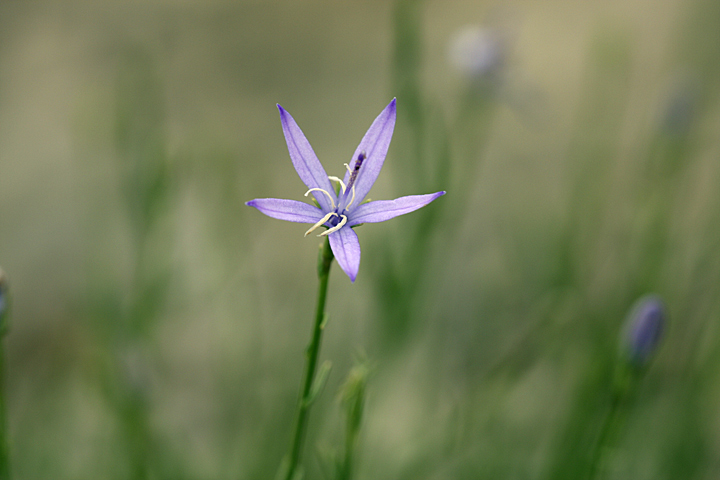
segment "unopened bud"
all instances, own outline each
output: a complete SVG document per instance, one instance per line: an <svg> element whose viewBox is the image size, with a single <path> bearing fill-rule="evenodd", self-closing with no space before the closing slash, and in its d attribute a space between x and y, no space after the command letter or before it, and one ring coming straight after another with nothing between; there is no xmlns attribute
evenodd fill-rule
<svg viewBox="0 0 720 480"><path fill-rule="evenodd" d="M371 368L368 361L363 358L357 361L356 365L351 369L345 382L341 388L339 394L340 400L346 411L348 428L351 435L355 436L359 430L362 419L368 378L371 372Z"/></svg>
<svg viewBox="0 0 720 480"><path fill-rule="evenodd" d="M649 295L641 298L634 304L627 318L621 339L621 349L633 366L641 367L646 365L657 348L664 329L665 320L665 308L659 297L654 295Z"/></svg>
<svg viewBox="0 0 720 480"><path fill-rule="evenodd" d="M451 63L460 72L469 78L479 80L496 74L502 67L505 61L506 51L505 39L497 31L474 25L465 27L454 35L450 42L449 55Z"/></svg>

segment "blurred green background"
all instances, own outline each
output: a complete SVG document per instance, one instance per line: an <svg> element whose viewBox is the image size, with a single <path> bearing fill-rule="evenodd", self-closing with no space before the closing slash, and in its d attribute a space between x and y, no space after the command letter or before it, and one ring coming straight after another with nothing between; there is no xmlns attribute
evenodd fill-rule
<svg viewBox="0 0 720 480"><path fill-rule="evenodd" d="M291 167L275 104L280 103L295 117L330 175L339 175L371 121L394 96L398 102L398 125L385 167L370 195L375 200L447 189L448 194L418 213L358 229L364 259L354 285L336 266L331 273L327 326L321 358L334 362L327 388L313 408L304 462L308 478L322 478L327 453L343 438L343 420L336 393L359 350L373 362L356 472L361 479L584 479L608 414L619 333L627 311L638 296L654 291L665 300L669 320L662 345L623 409L622 424L603 453L600 479L714 479L720 477L720 3L715 0L673 1L290 1L0 1L0 264L9 277L13 300L10 332L5 338L6 388L12 470L17 479L272 479L290 440L292 418L315 302L317 238L302 236L307 227L266 218L243 203L256 197L302 198L305 188ZM480 71L461 70L473 50L456 36L468 25L482 26L483 51L492 59Z"/></svg>

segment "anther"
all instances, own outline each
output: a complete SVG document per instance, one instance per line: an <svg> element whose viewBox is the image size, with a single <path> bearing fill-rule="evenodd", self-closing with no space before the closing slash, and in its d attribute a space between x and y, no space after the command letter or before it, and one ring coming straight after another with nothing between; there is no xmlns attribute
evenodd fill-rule
<svg viewBox="0 0 720 480"><path fill-rule="evenodd" d="M332 208L333 209L337 208L336 207L333 198L326 190L319 188L310 188L304 195L304 196L308 196L311 192L315 191L319 191L327 195L330 200Z"/></svg>
<svg viewBox="0 0 720 480"><path fill-rule="evenodd" d="M318 237L328 235L338 230L344 226L348 219L346 215L340 215L341 219L341 221L335 226L318 235Z"/></svg>
<svg viewBox="0 0 720 480"><path fill-rule="evenodd" d="M365 152L363 150L358 156L356 160L352 169L350 178L347 185L347 188L351 188L354 184L357 177L360 169L364 161L367 157Z"/></svg>
<svg viewBox="0 0 720 480"><path fill-rule="evenodd" d="M306 236L316 229L321 226L328 221L331 217L336 216L337 216L337 213L333 212L331 212L326 215L309 229L305 232L304 236Z"/></svg>
<svg viewBox="0 0 720 480"><path fill-rule="evenodd" d="M362 151L358 156L354 166L354 170L355 172L359 171L360 168L363 162L367 157L366 151Z"/></svg>

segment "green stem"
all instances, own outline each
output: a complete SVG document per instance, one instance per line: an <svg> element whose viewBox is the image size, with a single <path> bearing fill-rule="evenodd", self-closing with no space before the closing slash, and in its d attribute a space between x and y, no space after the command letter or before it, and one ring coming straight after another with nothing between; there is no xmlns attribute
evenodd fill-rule
<svg viewBox="0 0 720 480"><path fill-rule="evenodd" d="M625 366L620 366L616 369L611 400L610 409L605 419L600 433L592 454L588 476L588 480L594 480L600 476L606 450L614 445L618 433L624 423L625 413L624 409L632 392L632 389L636 380L636 372L632 371Z"/></svg>
<svg viewBox="0 0 720 480"><path fill-rule="evenodd" d="M619 401L618 397L615 395L611 402L610 411L606 417L600 434L595 446L591 459L588 480L593 480L598 476L604 455L604 451L607 447L611 436L610 434L613 429L613 425L616 421L618 413Z"/></svg>
<svg viewBox="0 0 720 480"><path fill-rule="evenodd" d="M319 253L318 270L319 283L316 313L311 340L306 351L306 365L302 387L298 403L294 435L286 471L285 480L292 480L298 468L302 452L302 447L305 435L308 415L311 404L310 397L314 379L324 326L326 297L331 263L334 257L327 237Z"/></svg>
<svg viewBox="0 0 720 480"><path fill-rule="evenodd" d="M10 302L6 278L2 269L0 269L0 480L10 480L10 459L8 441L8 434L6 413L5 366L5 358L4 339L8 330Z"/></svg>
<svg viewBox="0 0 720 480"><path fill-rule="evenodd" d="M9 456L7 440L6 406L5 401L5 390L4 386L5 378L4 371L5 367L4 356L4 348L2 342L4 335L4 330L0 335L0 480L6 480L10 478L9 467Z"/></svg>
<svg viewBox="0 0 720 480"><path fill-rule="evenodd" d="M352 472L355 446L357 437L357 431L352 426L348 425L345 440L345 455L338 478L338 480L351 480L352 476Z"/></svg>

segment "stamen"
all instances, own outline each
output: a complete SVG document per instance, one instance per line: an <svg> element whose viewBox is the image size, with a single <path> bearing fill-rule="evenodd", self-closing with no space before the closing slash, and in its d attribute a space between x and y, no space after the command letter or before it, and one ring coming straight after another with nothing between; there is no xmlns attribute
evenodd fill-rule
<svg viewBox="0 0 720 480"><path fill-rule="evenodd" d="M346 211L349 211L351 206L355 199L355 187L353 184L352 189L352 196L350 201L345 208Z"/></svg>
<svg viewBox="0 0 720 480"><path fill-rule="evenodd" d="M343 195L345 193L346 187L344 183L340 178L333 176L328 176L328 179L332 181L338 182L340 184Z"/></svg>
<svg viewBox="0 0 720 480"><path fill-rule="evenodd" d="M309 196L307 195L314 191L319 191L327 195L330 200L332 208L333 209L337 208L336 207L333 198L326 190L319 188L311 188L303 195L305 196Z"/></svg>
<svg viewBox="0 0 720 480"><path fill-rule="evenodd" d="M318 235L318 237L328 235L338 230L344 226L348 219L346 215L340 215L341 219L341 221L335 226Z"/></svg>
<svg viewBox="0 0 720 480"><path fill-rule="evenodd" d="M344 163L344 165L350 174L352 174L352 169L350 167L348 163Z"/></svg>
<svg viewBox="0 0 720 480"><path fill-rule="evenodd" d="M336 216L337 216L337 213L333 212L331 212L326 215L309 229L307 232L305 232L304 236L306 236L316 229L321 226L328 221L331 217Z"/></svg>

